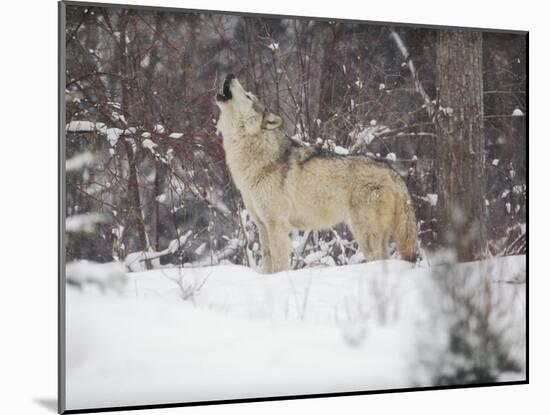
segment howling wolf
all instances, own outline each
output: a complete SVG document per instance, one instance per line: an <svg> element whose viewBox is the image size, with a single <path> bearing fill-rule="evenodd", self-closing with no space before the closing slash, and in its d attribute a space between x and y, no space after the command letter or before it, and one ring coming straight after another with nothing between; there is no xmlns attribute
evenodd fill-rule
<svg viewBox="0 0 550 415"><path fill-rule="evenodd" d="M245 90L233 74L229 74L224 81L221 93L215 97L221 114L217 123L218 131L222 134L227 163L234 181L242 196L245 205L258 228L263 256L263 271L269 273L277 272L288 269L290 250L289 232L294 229L325 229L340 223L345 223L350 227L366 259L370 261L387 258L390 237L394 240L401 256L405 260L414 261L416 257L416 220L410 197L405 184L397 173L385 165L365 157L357 156L338 156L313 147L299 146L285 135L281 117L266 110L254 95Z"/></svg>

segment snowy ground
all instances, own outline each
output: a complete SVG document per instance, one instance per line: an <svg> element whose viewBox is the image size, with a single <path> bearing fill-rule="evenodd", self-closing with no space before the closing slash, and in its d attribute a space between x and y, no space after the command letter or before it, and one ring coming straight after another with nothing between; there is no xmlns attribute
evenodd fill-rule
<svg viewBox="0 0 550 415"><path fill-rule="evenodd" d="M447 334L438 318L439 289L437 279L456 272L478 293L484 281L490 281L492 304L503 311L492 323L505 333L510 355L525 366L525 256L498 258L482 263L459 264L451 271L440 266L429 268L394 260L336 267L311 268L272 275L261 275L249 268L232 265L197 268L167 268L127 274L125 284L105 291L89 284L80 289L67 287L67 409L150 404L384 389L431 385L431 371L422 363L428 354L446 350ZM502 373L502 380L522 380L524 373Z"/></svg>

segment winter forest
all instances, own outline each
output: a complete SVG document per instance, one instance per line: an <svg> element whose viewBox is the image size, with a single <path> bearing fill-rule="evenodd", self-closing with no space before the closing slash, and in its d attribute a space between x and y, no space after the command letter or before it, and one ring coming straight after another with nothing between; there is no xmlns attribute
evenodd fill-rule
<svg viewBox="0 0 550 415"><path fill-rule="evenodd" d="M66 409L435 386L523 381L526 377L527 129L527 35L492 31L442 29L297 18L281 18L145 9L102 8L66 5L64 23L65 76L64 128L66 217L64 243L67 286ZM339 155L360 155L384 162L401 175L412 198L417 222L418 247L416 265L400 260L396 251L388 261L366 262L347 226L291 232L290 271L269 275L261 274L262 256L259 235L226 166L222 135L218 134L215 97L230 72L270 110L283 117L286 135L303 146L315 146Z"/></svg>

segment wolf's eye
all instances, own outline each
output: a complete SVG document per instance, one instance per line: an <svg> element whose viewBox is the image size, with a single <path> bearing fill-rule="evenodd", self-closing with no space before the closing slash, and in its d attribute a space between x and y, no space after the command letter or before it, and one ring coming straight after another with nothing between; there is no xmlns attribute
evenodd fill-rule
<svg viewBox="0 0 550 415"><path fill-rule="evenodd" d="M249 94L246 94L246 96L249 100L253 100L252 99Z"/></svg>

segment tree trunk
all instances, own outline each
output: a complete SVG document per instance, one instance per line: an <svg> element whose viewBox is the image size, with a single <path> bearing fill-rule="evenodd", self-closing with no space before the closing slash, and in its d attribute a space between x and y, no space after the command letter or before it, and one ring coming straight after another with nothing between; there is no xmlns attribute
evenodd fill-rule
<svg viewBox="0 0 550 415"><path fill-rule="evenodd" d="M469 261L483 257L486 251L485 206L485 192L486 186L483 117L482 33L473 31L438 30L436 47L440 109L436 124L438 143L436 147L436 175L438 183L438 239L442 246L455 250L458 261Z"/></svg>
<svg viewBox="0 0 550 415"><path fill-rule="evenodd" d="M161 251L160 245L160 241L162 230L161 205L159 198L163 193L165 179L166 173L166 169L164 165L160 162L156 160L155 169L154 191L155 201L155 248L157 251Z"/></svg>
<svg viewBox="0 0 550 415"><path fill-rule="evenodd" d="M139 250L146 251L150 250L150 245L146 231L140 197L140 192L138 180L138 169L136 157L133 145L122 137L124 147L128 161L129 174L128 181L128 213L129 219L128 224L134 226L139 240ZM128 76L133 72L130 66L128 55L128 45L126 39L128 25L131 14L128 12L122 14L119 21L120 43L120 50L119 55L121 70L121 74ZM132 124L136 121L133 118L133 97L131 89L127 79L123 79L121 86L121 105L123 110L127 115L127 121ZM151 261L146 261L147 270L152 268Z"/></svg>
<svg viewBox="0 0 550 415"><path fill-rule="evenodd" d="M321 64L318 107L317 118L324 122L328 121L334 114L334 99L336 76L337 71L343 69L337 65L338 57L334 57L337 53L337 47L344 32L344 24L337 23L331 30L330 35L326 36L325 41L323 59ZM319 127L315 125L314 129L315 133L315 138L319 135Z"/></svg>

